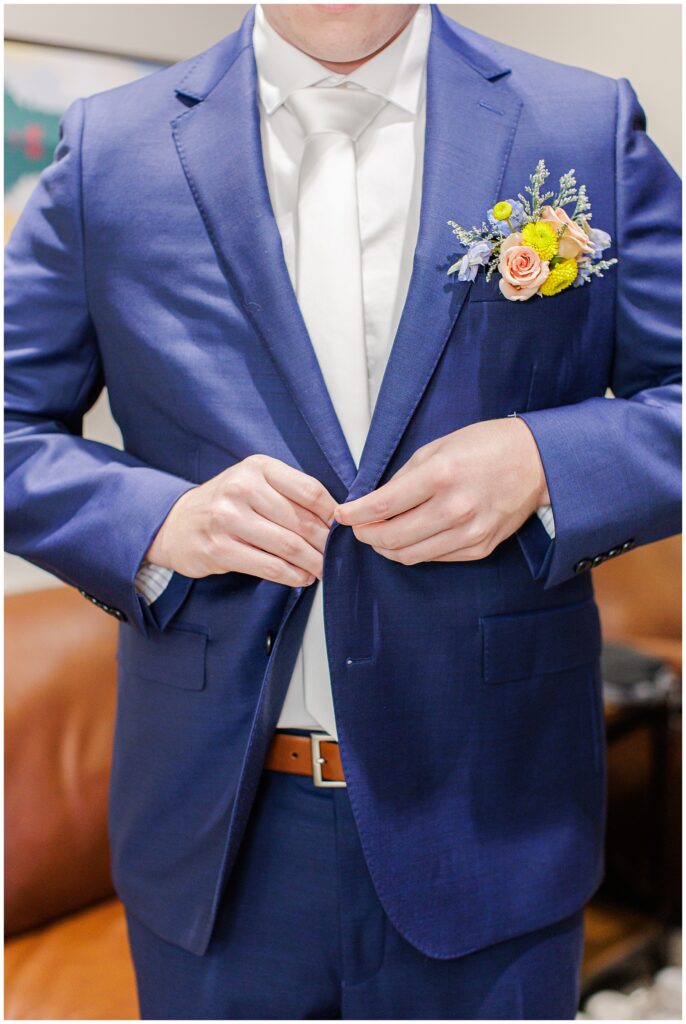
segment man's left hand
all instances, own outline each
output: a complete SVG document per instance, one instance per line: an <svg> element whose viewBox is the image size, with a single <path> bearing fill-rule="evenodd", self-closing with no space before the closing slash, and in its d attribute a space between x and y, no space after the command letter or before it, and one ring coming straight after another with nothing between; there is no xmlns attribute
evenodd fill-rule
<svg viewBox="0 0 686 1024"><path fill-rule="evenodd" d="M382 487L356 500L337 506L334 516L339 523L352 527L355 536L386 558L408 565L431 561L460 561L484 558L522 525L537 508L550 503L544 471L534 438L524 421L516 417L474 423L438 439L417 450L403 467Z"/></svg>

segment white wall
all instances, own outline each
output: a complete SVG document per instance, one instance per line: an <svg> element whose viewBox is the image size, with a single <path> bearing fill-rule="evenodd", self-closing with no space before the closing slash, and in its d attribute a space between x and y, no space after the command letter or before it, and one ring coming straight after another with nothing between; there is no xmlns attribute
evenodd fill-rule
<svg viewBox="0 0 686 1024"><path fill-rule="evenodd" d="M559 3L543 4L507 4L439 5L448 16L482 33L525 50L616 77L629 77L648 113L650 133L677 169L681 162L681 4L573 4ZM237 27L249 6L240 4L18 4L5 4L5 35L9 37L94 48L174 62L200 51Z"/></svg>
<svg viewBox="0 0 686 1024"><path fill-rule="evenodd" d="M474 5L439 5L448 16L475 30L525 50L615 77L629 77L647 112L649 132L678 171L681 166L681 4L482 4ZM160 60L171 63L199 52L237 27L249 6L239 4L36 4L5 4L5 36L11 38L88 48ZM18 559L6 555L5 574L7 592L49 585L53 578ZM103 397L85 420L86 435L117 445L121 442Z"/></svg>

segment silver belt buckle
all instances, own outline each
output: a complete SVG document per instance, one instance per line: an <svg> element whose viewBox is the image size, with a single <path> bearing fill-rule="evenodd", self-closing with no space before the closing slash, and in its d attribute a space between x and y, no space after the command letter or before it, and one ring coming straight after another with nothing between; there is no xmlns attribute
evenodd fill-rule
<svg viewBox="0 0 686 1024"><path fill-rule="evenodd" d="M336 738L326 733L310 733L312 768L312 777L314 785L319 788L342 788L346 787L346 781L330 780L325 780L322 775L322 767L326 763L326 759L322 756L320 744L324 741L338 742Z"/></svg>

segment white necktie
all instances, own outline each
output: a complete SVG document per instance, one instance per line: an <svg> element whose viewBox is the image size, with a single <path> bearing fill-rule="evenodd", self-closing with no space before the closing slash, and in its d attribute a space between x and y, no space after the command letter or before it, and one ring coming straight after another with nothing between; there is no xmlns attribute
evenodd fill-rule
<svg viewBox="0 0 686 1024"><path fill-rule="evenodd" d="M296 295L333 405L354 461L358 465L371 419L365 339L360 232L357 193L355 141L387 101L365 91L342 87L302 89L293 93L286 104L298 120L306 139L299 177L296 235ZM337 736L324 631L322 585L318 583L303 639L302 662L306 708L332 736Z"/></svg>
<svg viewBox="0 0 686 1024"><path fill-rule="evenodd" d="M368 431L370 412L366 350L365 345L360 232L357 194L355 142L386 101L362 89L313 87L292 92L286 104L298 120L306 138L299 176L296 234L296 294L324 379L353 458L358 463Z"/></svg>

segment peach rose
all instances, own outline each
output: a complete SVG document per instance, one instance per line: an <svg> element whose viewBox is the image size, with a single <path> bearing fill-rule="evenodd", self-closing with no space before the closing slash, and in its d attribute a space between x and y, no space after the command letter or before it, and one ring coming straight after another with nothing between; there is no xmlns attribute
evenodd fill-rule
<svg viewBox="0 0 686 1024"><path fill-rule="evenodd" d="M512 232L502 243L500 253L499 268L500 274L499 287L505 298L513 300L526 300L535 294L540 286L545 282L549 274L549 265L547 261L543 261L533 248L521 244L521 234Z"/></svg>
<svg viewBox="0 0 686 1024"><path fill-rule="evenodd" d="M551 223L559 235L564 226L565 229L559 237L559 255L564 258L576 258L581 254L591 253L594 248L592 243L588 236L581 226L572 220L564 210L560 207L554 209L549 206L544 206L541 211L541 220Z"/></svg>
<svg viewBox="0 0 686 1024"><path fill-rule="evenodd" d="M502 241L500 249L501 254L513 245L522 245L522 236L520 232L512 232Z"/></svg>

